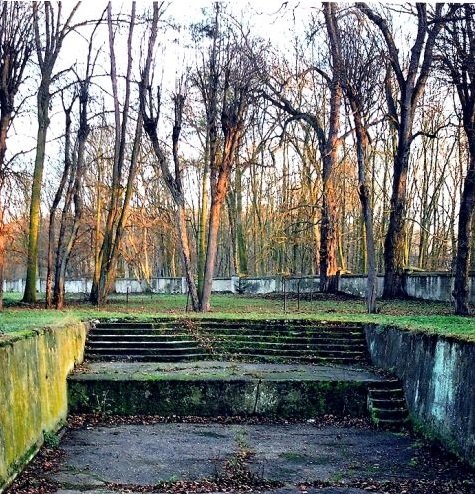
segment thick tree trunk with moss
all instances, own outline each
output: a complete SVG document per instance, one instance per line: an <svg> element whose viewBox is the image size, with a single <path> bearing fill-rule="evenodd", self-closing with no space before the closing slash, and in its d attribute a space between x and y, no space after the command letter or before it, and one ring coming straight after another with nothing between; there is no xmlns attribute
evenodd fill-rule
<svg viewBox="0 0 475 494"><path fill-rule="evenodd" d="M28 303L35 303L37 299L36 294L36 287L38 263L38 254L39 236L41 217L41 196L44 164L47 134L49 123L49 109L50 99L49 88L50 82L47 80L42 83L38 92L37 102L38 104L38 124L37 143L32 187L31 191L28 248L27 270L23 302Z"/></svg>

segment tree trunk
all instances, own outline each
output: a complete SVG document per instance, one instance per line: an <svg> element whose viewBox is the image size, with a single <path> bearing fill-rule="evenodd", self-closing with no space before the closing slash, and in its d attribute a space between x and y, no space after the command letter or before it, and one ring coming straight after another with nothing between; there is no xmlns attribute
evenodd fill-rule
<svg viewBox="0 0 475 494"><path fill-rule="evenodd" d="M406 295L404 287L404 258L405 236L405 222L407 181L409 150L409 139L401 139L400 136L398 143L398 147L394 163L394 172L390 208L389 223L384 245L384 261L385 271L383 293L384 298L404 297Z"/></svg>
<svg viewBox="0 0 475 494"><path fill-rule="evenodd" d="M45 300L46 308L51 308L53 303L53 288L54 284L53 280L54 276L54 251L53 247L55 240L55 222L57 209L62 197L71 168L70 149L71 107L66 109L65 110L66 123L65 136L65 146L64 167L60 183L54 197L50 213L48 235L47 275L46 278L46 293ZM59 249L56 252L56 259L58 259ZM62 219L64 222L63 215L62 214Z"/></svg>
<svg viewBox="0 0 475 494"><path fill-rule="evenodd" d="M4 264L6 237L6 227L4 223L4 204L0 197L0 311L3 311L3 302ZM5 162L5 156L7 148L7 137L8 129L12 119L11 113L7 112L1 116L0 123L0 170L3 171ZM3 179L0 183L0 193L4 186Z"/></svg>
<svg viewBox="0 0 475 494"><path fill-rule="evenodd" d="M358 191L361 204L364 224L366 252L368 268L367 283L367 291L366 300L368 313L375 313L377 310L376 306L377 288L377 275L376 254L374 238L373 218L373 214L368 185L366 160L367 156L368 142L368 137L366 129L364 128L361 116L357 102L351 99L350 94L350 106L352 111L355 126L356 146L358 169Z"/></svg>
<svg viewBox="0 0 475 494"><path fill-rule="evenodd" d="M41 212L41 194L47 132L49 124L49 118L48 114L50 101L49 86L49 81L46 86L42 84L39 89L38 94L38 128L36 153L31 196L30 210L29 231L27 270L23 302L28 303L35 303L37 299L36 296L36 287L38 260L38 248Z"/></svg>
<svg viewBox="0 0 475 494"><path fill-rule="evenodd" d="M208 214L209 202L208 191L209 169L208 165L205 161L202 180L201 201L201 209L199 221L197 255L197 268L198 290L198 296L202 298L203 289L204 273L206 261L206 236L208 220Z"/></svg>
<svg viewBox="0 0 475 494"><path fill-rule="evenodd" d="M340 144L339 134L340 130L340 112L342 101L341 72L342 68L340 64L341 58L335 15L336 5L329 3L324 3L325 21L330 42L333 66L333 72L330 87L330 106L329 129L324 148L322 178L322 215L320 249L320 292L335 292L338 287L334 285L338 271L337 258L337 235L338 213L338 203L336 195L334 179L334 168L338 159L338 151Z"/></svg>
<svg viewBox="0 0 475 494"><path fill-rule="evenodd" d="M197 291L192 272L191 254L187 229L186 224L186 218L185 205L181 204L177 210L177 219L181 250L183 267L192 304L193 311L198 311L199 307Z"/></svg>
<svg viewBox="0 0 475 494"><path fill-rule="evenodd" d="M212 199L209 218L209 226L207 244L207 250L203 288L203 293L200 302L200 311L207 312L210 308L210 299L215 268L218 245L218 237L220 222L221 211L226 196L229 178L230 168L226 171L223 171L217 182L215 193Z"/></svg>
<svg viewBox="0 0 475 494"><path fill-rule="evenodd" d="M242 190L242 171L238 166L236 169L235 185L236 205L236 215L235 219L236 231L237 255L238 262L237 271L238 276L246 276L248 273L248 265L247 254L246 239L244 231L243 220Z"/></svg>
<svg viewBox="0 0 475 494"><path fill-rule="evenodd" d="M470 245L472 230L472 222L471 222L475 204L475 142L470 146L470 163L464 183L460 206L458 226L457 252L455 260L454 287L453 293L455 309L455 314L464 316L469 315L468 294L469 296L468 283L468 276L470 257Z"/></svg>

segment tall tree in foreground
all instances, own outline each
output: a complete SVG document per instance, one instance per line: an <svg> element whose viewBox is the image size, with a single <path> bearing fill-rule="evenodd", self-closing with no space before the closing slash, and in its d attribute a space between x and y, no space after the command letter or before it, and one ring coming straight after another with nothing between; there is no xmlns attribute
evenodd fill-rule
<svg viewBox="0 0 475 494"><path fill-rule="evenodd" d="M49 114L51 99L50 87L55 78L53 72L65 38L72 29L71 22L80 3L78 2L71 10L63 25L62 20L62 2L54 3L47 1L41 4L33 1L33 24L36 54L41 76L40 84L37 95L37 115L38 127L35 162L31 194L29 229L27 271L23 301L29 303L36 303L36 287L38 256L38 245L40 226L40 215L41 195L47 133L50 121Z"/></svg>
<svg viewBox="0 0 475 494"><path fill-rule="evenodd" d="M411 47L408 66L404 66L404 55L397 47L397 42L388 21L365 3L356 3L357 7L375 24L380 31L386 44L388 59L396 80L399 95L395 99L391 91L386 91L388 112L391 123L397 132L397 145L393 163L393 177L388 228L384 244L384 263L385 271L383 297L392 297L404 295L403 281L404 265L405 223L409 161L411 146L415 136L413 129L416 110L426 85L431 69L436 40L447 18L443 15L444 4L440 3L431 8L428 4L418 3L414 5L417 22L416 37Z"/></svg>
<svg viewBox="0 0 475 494"><path fill-rule="evenodd" d="M458 224L457 249L455 261L454 284L453 292L455 313L459 315L469 315L468 294L468 274L470 263L470 246L472 234L472 219L475 206L475 5L465 3L446 25L440 45L441 49L440 58L441 64L449 76L457 91L462 117L462 123L467 138L469 158L469 162L464 180L460 205Z"/></svg>
<svg viewBox="0 0 475 494"><path fill-rule="evenodd" d="M24 80L25 69L31 55L33 47L32 40L32 13L29 5L21 2L2 2L0 6L0 311L3 306L3 283L4 261L7 227L5 220L5 209L7 205L3 195L8 173L8 165L6 161L6 154L8 133L19 106L15 100L19 89Z"/></svg>

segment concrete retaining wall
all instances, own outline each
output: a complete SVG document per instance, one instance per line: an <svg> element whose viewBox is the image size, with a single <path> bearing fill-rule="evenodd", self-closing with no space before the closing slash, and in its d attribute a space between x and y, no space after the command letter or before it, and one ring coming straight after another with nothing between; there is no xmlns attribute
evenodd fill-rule
<svg viewBox="0 0 475 494"><path fill-rule="evenodd" d="M76 362L82 362L86 333L86 326L80 322L63 328L55 329L46 329L18 338L13 337L0 339L0 491L34 454L43 441L43 432L56 430L67 415L67 376Z"/></svg>
<svg viewBox="0 0 475 494"><path fill-rule="evenodd" d="M412 419L428 436L437 438L448 448L475 466L475 375L475 344L458 341L438 336L410 332L394 328L384 328L368 324L366 331L366 336L371 357L375 365L396 374L404 383L405 393Z"/></svg>

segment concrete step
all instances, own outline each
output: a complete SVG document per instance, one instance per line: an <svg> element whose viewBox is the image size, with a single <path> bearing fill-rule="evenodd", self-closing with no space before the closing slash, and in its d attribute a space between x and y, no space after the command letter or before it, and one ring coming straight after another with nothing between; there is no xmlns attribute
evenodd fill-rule
<svg viewBox="0 0 475 494"><path fill-rule="evenodd" d="M350 331L346 329L337 329L329 330L325 328L307 328L303 329L299 328L259 327L261 328L252 327L232 328L225 327L215 328L207 326L197 327L197 331L204 333L211 333L217 335L250 335L291 336L320 336L335 337L364 338L364 334L363 330L354 330Z"/></svg>
<svg viewBox="0 0 475 494"><path fill-rule="evenodd" d="M400 384L393 387L394 388L383 389L379 389L369 388L369 395L374 399L392 400L395 399L404 399L404 391Z"/></svg>
<svg viewBox="0 0 475 494"><path fill-rule="evenodd" d="M359 357L363 358L366 356L365 352L357 351L326 350L317 348L313 349L295 348L296 347L282 348L281 346L270 348L266 346L262 347L254 347L250 346L244 347L235 347L229 346L226 353L252 354L269 355L277 355L275 356L283 355L287 356L292 355L304 355L350 357Z"/></svg>
<svg viewBox="0 0 475 494"><path fill-rule="evenodd" d="M88 339L93 339L108 338L113 339L136 340L142 340L173 341L179 339L188 339L190 338L189 334L180 333L176 332L172 332L165 334L159 332L147 333L144 334L130 333L130 329L127 333L116 332L114 330L113 332L93 330L89 332Z"/></svg>
<svg viewBox="0 0 475 494"><path fill-rule="evenodd" d="M331 323L323 323L319 321L305 320L280 319L258 320L245 320L247 319L236 320L201 319L202 320L192 320L186 322L191 326L224 327L264 327L309 328L322 328L330 330L337 328L353 329L362 330L363 326L358 324L344 323L339 322Z"/></svg>
<svg viewBox="0 0 475 494"><path fill-rule="evenodd" d="M133 354L138 355L158 355L175 354L198 353L205 353L201 351L197 353L197 350L202 350L196 345L190 346L178 348L174 347L165 348L151 347L143 347L131 346L127 347L107 346L86 346L86 353L89 358L89 354L129 355Z"/></svg>
<svg viewBox="0 0 475 494"><path fill-rule="evenodd" d="M131 335L129 336L147 336L164 337L164 338L168 337L172 338L178 335L184 336L189 334L176 329L161 330L153 329L132 329L128 328L123 330L117 329L103 329L97 330L93 329L89 331L88 335L95 336L114 336L114 337Z"/></svg>
<svg viewBox="0 0 475 494"><path fill-rule="evenodd" d="M406 408L390 408L386 409L378 408L372 408L372 414L378 421L383 420L404 420L408 417L408 412Z"/></svg>
<svg viewBox="0 0 475 494"><path fill-rule="evenodd" d="M254 341L267 342L265 341L286 342L307 342L311 343L315 342L326 341L358 343L366 344L366 340L363 335L358 337L345 335L321 334L298 335L286 334L267 334L227 333L216 333L208 331L208 332L200 333L216 339L222 340L233 339L231 340L247 339L251 339Z"/></svg>
<svg viewBox="0 0 475 494"><path fill-rule="evenodd" d="M107 361L112 362L116 361L127 362L179 362L203 360L209 360L209 355L202 353L171 354L161 355L124 354L118 354L114 353L108 354L98 354L92 353L88 355L88 361L94 362L103 361Z"/></svg>
<svg viewBox="0 0 475 494"><path fill-rule="evenodd" d="M366 345L349 343L343 344L337 344L324 342L308 343L266 342L261 342L250 339L232 340L217 340L215 339L211 341L211 345L215 348L223 348L236 349L249 347L258 349L263 348L295 349L299 349L316 351L320 350L337 351L350 351L366 352Z"/></svg>
<svg viewBox="0 0 475 494"><path fill-rule="evenodd" d="M170 348L197 347L198 345L195 340L181 340L162 342L164 341L131 340L133 341L115 340L107 340L101 339L95 340L87 339L86 348L105 347L112 347L121 348L125 347L156 348Z"/></svg>
<svg viewBox="0 0 475 494"><path fill-rule="evenodd" d="M365 359L349 357L327 357L311 355L278 355L260 354L255 352L253 353L238 353L234 354L224 353L223 354L215 353L209 357L214 360L228 361L229 360L241 362L266 363L305 363L323 365L347 365L360 364L365 361Z"/></svg>
<svg viewBox="0 0 475 494"><path fill-rule="evenodd" d="M98 329L152 329L165 326L169 326L178 325L176 320L169 319L167 320L158 321L150 322L128 321L108 322L103 322L97 323L94 327Z"/></svg>
<svg viewBox="0 0 475 494"><path fill-rule="evenodd" d="M398 379L389 379L371 383L368 387L368 409L373 422L379 427L394 430L399 430L406 425L408 418L408 411L404 396L404 392L401 383Z"/></svg>
<svg viewBox="0 0 475 494"><path fill-rule="evenodd" d="M403 396L396 398L375 398L372 396L371 398L373 407L380 409L404 408L406 406L406 402Z"/></svg>

